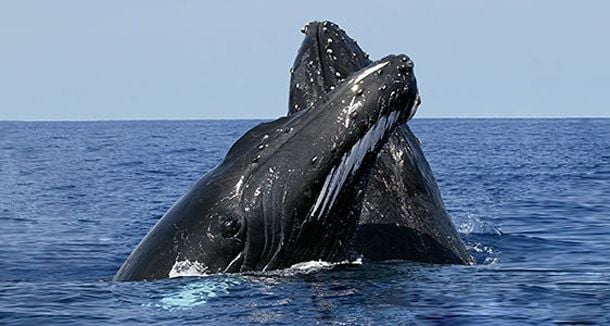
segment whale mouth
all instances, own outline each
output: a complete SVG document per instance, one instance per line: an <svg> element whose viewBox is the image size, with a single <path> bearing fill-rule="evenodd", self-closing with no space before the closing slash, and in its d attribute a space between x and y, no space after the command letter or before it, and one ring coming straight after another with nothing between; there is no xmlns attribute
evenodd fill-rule
<svg viewBox="0 0 610 326"><path fill-rule="evenodd" d="M342 188L349 176L356 174L361 166L367 154L374 151L380 143L396 125L400 116L400 112L395 110L382 117L370 128L366 132L342 157L339 163L332 168L326 177L323 185L313 207L310 212L310 217L319 219L327 213L332 208L335 201Z"/></svg>

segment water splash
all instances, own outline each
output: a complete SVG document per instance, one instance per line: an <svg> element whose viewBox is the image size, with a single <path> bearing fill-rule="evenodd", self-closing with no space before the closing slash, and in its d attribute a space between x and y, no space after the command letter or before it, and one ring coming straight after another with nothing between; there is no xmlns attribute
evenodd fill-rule
<svg viewBox="0 0 610 326"><path fill-rule="evenodd" d="M335 262L333 263L320 260L297 263L287 268L283 269L261 272L249 272L244 274L250 275L259 276L274 276L287 277L315 273L323 271L332 270L336 268L347 266L362 265L362 258L358 258L352 261L350 260L346 260L339 262Z"/></svg>
<svg viewBox="0 0 610 326"><path fill-rule="evenodd" d="M466 243L467 250L470 254L475 260L477 265L489 265L497 263L499 261L501 252L496 248L490 245L479 242L473 243Z"/></svg>
<svg viewBox="0 0 610 326"><path fill-rule="evenodd" d="M307 274L321 271L325 270L329 270L339 266L352 265L361 265L363 259L359 258L353 261L346 260L341 262L336 263L332 263L319 260L317 261L311 261L298 263L293 265L287 269L283 270L286 272L300 274Z"/></svg>
<svg viewBox="0 0 610 326"><path fill-rule="evenodd" d="M182 261L176 261L173 266L169 273L168 278L185 277L191 277L204 276L206 275L207 267L200 263L196 261L192 262L188 260Z"/></svg>
<svg viewBox="0 0 610 326"><path fill-rule="evenodd" d="M498 227L489 222L485 221L478 217L468 213L465 219L459 224L458 229L459 233L465 236L465 244L468 252L475 260L476 264L483 265L488 265L497 263L499 261L501 252L495 247L493 238L504 234Z"/></svg>
<svg viewBox="0 0 610 326"><path fill-rule="evenodd" d="M474 234L485 235L503 235L503 232L497 227L491 223L484 221L477 217L468 213L465 220L461 222L458 228L459 233L466 235Z"/></svg>

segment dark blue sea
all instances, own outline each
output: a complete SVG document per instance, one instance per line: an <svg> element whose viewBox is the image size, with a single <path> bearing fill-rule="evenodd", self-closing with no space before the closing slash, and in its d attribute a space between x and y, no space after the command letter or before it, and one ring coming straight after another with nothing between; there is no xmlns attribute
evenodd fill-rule
<svg viewBox="0 0 610 326"><path fill-rule="evenodd" d="M111 282L111 278L137 243L189 186L219 162L235 139L260 121L133 121L111 122L0 122L0 325L100 324L171 325L206 324L349 325L450 324L610 324L610 119L416 119L410 124L419 137L438 181L448 209L478 264L474 266L448 266L398 262L356 264L266 275L220 275L169 279L152 282Z"/></svg>

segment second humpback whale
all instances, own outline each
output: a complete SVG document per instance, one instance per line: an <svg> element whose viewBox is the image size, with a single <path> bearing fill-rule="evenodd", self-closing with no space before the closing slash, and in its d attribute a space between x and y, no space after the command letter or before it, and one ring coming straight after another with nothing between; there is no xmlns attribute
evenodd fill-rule
<svg viewBox="0 0 610 326"><path fill-rule="evenodd" d="M183 268L194 269L202 273L235 272L284 268L300 262L315 260L335 262L348 258L352 250L351 243L358 223L364 188L372 165L380 149L397 126L405 122L417 107L419 97L410 59L404 55L396 56L391 55L353 73L340 85L320 98L311 108L258 126L250 130L233 145L222 162L193 185L165 214L137 246L115 275L114 280L148 280L168 277L172 272Z"/></svg>
<svg viewBox="0 0 610 326"><path fill-rule="evenodd" d="M365 189L364 202L354 243L354 249L368 259L377 260L389 260L402 259L432 263L447 263L470 264L474 261L468 253L447 212L437 184L417 138L406 124L398 127L381 150L372 171ZM290 86L289 115L310 107L327 93L339 85L346 76L371 64L367 54L342 30L336 24L329 22L310 22L302 30L305 36L293 66Z"/></svg>

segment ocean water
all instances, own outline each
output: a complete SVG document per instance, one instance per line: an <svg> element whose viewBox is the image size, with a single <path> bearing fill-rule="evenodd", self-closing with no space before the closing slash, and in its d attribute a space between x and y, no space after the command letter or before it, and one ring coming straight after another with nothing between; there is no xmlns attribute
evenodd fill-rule
<svg viewBox="0 0 610 326"><path fill-rule="evenodd" d="M408 262L358 263L337 266L315 265L262 275L220 275L169 279L152 282L111 282L111 277L148 230L189 186L221 160L233 141L259 121L0 122L0 324L143 324L341 324L391 325L396 324L610 324L610 119L417 119L411 122L435 173L449 211L478 264L474 266L440 266Z"/></svg>

